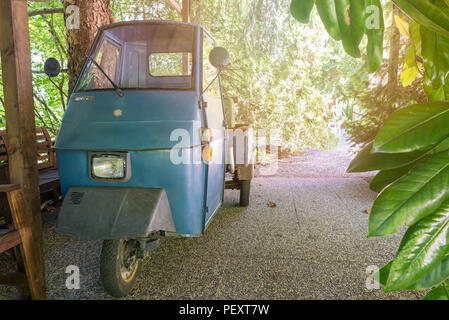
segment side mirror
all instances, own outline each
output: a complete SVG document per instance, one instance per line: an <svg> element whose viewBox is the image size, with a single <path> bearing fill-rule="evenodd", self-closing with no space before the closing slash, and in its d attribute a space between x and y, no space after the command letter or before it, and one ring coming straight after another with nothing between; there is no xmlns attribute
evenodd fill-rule
<svg viewBox="0 0 449 320"><path fill-rule="evenodd" d="M51 77L55 77L59 75L61 71L59 62L57 59L53 58L48 58L50 59L47 59L44 65L44 71L47 76Z"/></svg>
<svg viewBox="0 0 449 320"><path fill-rule="evenodd" d="M225 48L221 47L216 47L210 52L209 59L211 64L216 68L224 68L228 66L230 61L229 53L228 52Z"/></svg>

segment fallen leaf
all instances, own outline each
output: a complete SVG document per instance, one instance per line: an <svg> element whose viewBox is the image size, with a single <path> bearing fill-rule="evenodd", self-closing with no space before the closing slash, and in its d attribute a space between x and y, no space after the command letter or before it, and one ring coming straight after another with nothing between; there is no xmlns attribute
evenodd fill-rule
<svg viewBox="0 0 449 320"><path fill-rule="evenodd" d="M370 213L371 215L371 209L368 209L364 211L364 213L369 215Z"/></svg>
<svg viewBox="0 0 449 320"><path fill-rule="evenodd" d="M277 207L277 204L273 202L269 201L268 204L269 207L272 208Z"/></svg>

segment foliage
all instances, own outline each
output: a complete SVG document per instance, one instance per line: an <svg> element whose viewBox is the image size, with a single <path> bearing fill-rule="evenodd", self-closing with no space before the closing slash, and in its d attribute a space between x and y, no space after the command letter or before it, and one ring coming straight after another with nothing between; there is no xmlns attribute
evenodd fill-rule
<svg viewBox="0 0 449 320"><path fill-rule="evenodd" d="M409 26L408 18L393 11L391 6L386 5L384 9L387 24L392 24L384 30L392 36L385 38L384 45L392 50L395 28L399 29L401 34L397 48L398 58L383 59L377 72L373 73L367 81L360 82L347 94L353 99L346 102L351 105L354 111L352 116L347 119L344 124L354 146L363 145L372 141L387 118L396 110L411 104L426 102L428 98L423 88L423 69L421 49L419 26L412 21ZM396 66L403 65L402 70Z"/></svg>
<svg viewBox="0 0 449 320"><path fill-rule="evenodd" d="M402 108L394 112L386 121L377 134L373 142L365 147L353 161L348 171L366 171L381 170L372 186L376 189L381 189L385 185L373 206L369 221L369 236L386 236L396 233L405 223L408 227L395 258L381 270L381 282L386 286L386 291L434 289L427 295L425 299L449 299L447 284L449 277L449 188L447 182L449 178L449 131L448 127L449 101L417 104ZM418 23L421 30L420 39L425 70L424 87L432 100L437 100L435 92L446 86L445 69L449 62L445 55L445 37L449 35L448 10L447 2L426 0L393 0L401 9ZM412 44L414 61L406 61L408 67L412 67L419 56L419 41L413 36ZM415 32L409 27L410 34ZM430 34L425 30L429 30L435 34ZM445 98L443 93L438 97Z"/></svg>
<svg viewBox="0 0 449 320"><path fill-rule="evenodd" d="M344 75L358 72L361 68L361 63L345 56L335 41L329 38L323 28L317 24L317 15L314 11L309 18L313 25L304 32L290 16L288 10L288 0L279 0L267 2L258 0L244 1L192 0L192 21L201 25L211 32L219 45L227 48L231 56L231 65L224 71L222 78L225 95L233 98L237 114L237 121L241 123L252 123L256 129L262 129L273 133L282 146L292 150L297 150L305 147L328 148L334 145L341 125L342 113L340 99L336 98L342 96L350 85ZM113 0L112 6L118 20L137 19L145 19L144 12L157 12L157 18L179 20L178 16L161 1L134 1L132 5L129 1ZM292 70L291 65L297 66Z"/></svg>
<svg viewBox="0 0 449 320"><path fill-rule="evenodd" d="M30 40L32 60L33 80L33 92L35 99L35 104L36 126L46 126L53 135L57 132L67 101L67 77L64 73L54 79L54 84L49 81L47 76L42 73L45 60L50 57L55 57L61 62L62 67L66 64L65 29L64 21L62 15L54 15L45 16L34 16L29 19ZM61 3L57 0L53 0L45 2L29 2L29 11L45 8L61 7ZM4 111L3 102L3 83L0 82L0 125L1 129L5 129Z"/></svg>
<svg viewBox="0 0 449 320"><path fill-rule="evenodd" d="M278 143L294 151L304 147L329 148L336 143L335 134L339 135L342 119L342 95L359 80L348 82L345 75L359 72L362 63L345 56L342 50L317 22L318 13L312 12L310 18L312 25L305 31L295 23L288 10L289 0L264 1L258 0L245 1L231 0L227 1L209 0L200 1L192 0L192 21L201 24L217 39L218 44L227 48L231 53L232 65L223 73L223 83L225 94L233 98L237 112L237 121L254 123L255 128L276 132ZM65 26L62 14L33 16L29 19L33 70L38 71L33 74L37 126L45 125L53 134L57 132L67 101L67 75L63 73L52 82L42 73L44 60L52 56L61 61L64 69L67 65ZM166 20L180 20L179 14L163 0L110 0L116 21L153 19ZM29 10L61 7L61 0L53 0L45 2L29 2ZM1 106L0 99L0 119L4 119Z"/></svg>
<svg viewBox="0 0 449 320"><path fill-rule="evenodd" d="M335 139L328 123L334 122L334 128L339 129L339 123L335 120L342 112L337 108L335 96L340 96L346 85L345 74L357 72L360 63L344 56L335 41L327 36L324 29L317 24L317 14L313 11L310 17L312 27L300 28L288 14L288 0L267 1L228 1L206 0L193 2L194 21L204 25L214 36L220 45L224 46L230 51L232 64L223 74L223 83L226 96L234 97L238 112L236 121L253 123L256 129L279 131L280 144L295 151L304 147L327 148L332 146Z"/></svg>

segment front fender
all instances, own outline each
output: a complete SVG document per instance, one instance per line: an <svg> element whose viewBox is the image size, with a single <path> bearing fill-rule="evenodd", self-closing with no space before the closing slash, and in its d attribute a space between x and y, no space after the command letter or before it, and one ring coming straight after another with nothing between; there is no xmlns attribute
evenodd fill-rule
<svg viewBox="0 0 449 320"><path fill-rule="evenodd" d="M71 187L68 192L59 213L56 232L65 235L82 239L108 240L117 239L131 239L148 237L152 233L160 231L176 232L169 203L165 190L161 189L135 188L109 187Z"/></svg>

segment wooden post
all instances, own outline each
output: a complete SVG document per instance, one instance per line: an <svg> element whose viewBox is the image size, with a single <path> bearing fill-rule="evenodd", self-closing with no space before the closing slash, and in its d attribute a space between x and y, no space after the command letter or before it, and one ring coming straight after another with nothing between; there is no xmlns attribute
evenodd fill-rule
<svg viewBox="0 0 449 320"><path fill-rule="evenodd" d="M182 9L178 3L174 0L166 0L170 6L174 9L180 14L182 13Z"/></svg>
<svg viewBox="0 0 449 320"><path fill-rule="evenodd" d="M185 22L190 22L190 0L183 0L182 5L182 21Z"/></svg>
<svg viewBox="0 0 449 320"><path fill-rule="evenodd" d="M174 0L166 0L169 5L181 15L183 23L184 22L190 22L190 0L182 0L182 7Z"/></svg>
<svg viewBox="0 0 449 320"><path fill-rule="evenodd" d="M182 21L188 23L190 22L190 0L183 0L182 3L182 10L181 14L182 18ZM183 75L189 75L190 70L189 69L190 67L189 54L184 53L183 56Z"/></svg>
<svg viewBox="0 0 449 320"><path fill-rule="evenodd" d="M6 125L7 129L10 182L21 186L23 197L22 223L26 227L22 230L27 233L28 246L23 246L22 254L28 279L31 283L30 288L37 288L31 291L32 297L36 299L45 299L45 279L41 215L40 206L40 196L38 182L36 136L31 66L29 29L28 22L27 2L22 0L0 0L0 44L4 91ZM31 261L27 258L34 257Z"/></svg>

